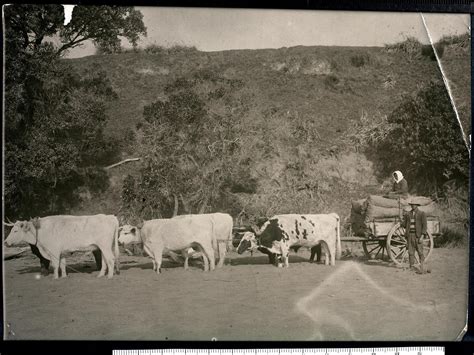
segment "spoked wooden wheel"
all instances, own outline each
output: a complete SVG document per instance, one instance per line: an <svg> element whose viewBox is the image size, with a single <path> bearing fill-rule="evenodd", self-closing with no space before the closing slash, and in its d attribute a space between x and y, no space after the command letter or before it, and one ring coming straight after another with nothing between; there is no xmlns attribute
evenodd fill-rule
<svg viewBox="0 0 474 355"><path fill-rule="evenodd" d="M386 255L385 251L386 247L386 241L384 240L378 240L374 239L376 240L371 240L363 241L362 244L363 249L366 256L369 260L380 258L383 260Z"/></svg>
<svg viewBox="0 0 474 355"><path fill-rule="evenodd" d="M400 265L405 264L409 262L408 250L407 245L407 240L405 237L405 228L400 225L400 223L396 223L392 228L389 233L387 237L387 248L388 254L390 258L395 264ZM423 254L426 262L427 261L433 249L433 239L430 233L424 236L422 240L423 250ZM415 250L415 260L416 264L419 264L419 257L417 252Z"/></svg>

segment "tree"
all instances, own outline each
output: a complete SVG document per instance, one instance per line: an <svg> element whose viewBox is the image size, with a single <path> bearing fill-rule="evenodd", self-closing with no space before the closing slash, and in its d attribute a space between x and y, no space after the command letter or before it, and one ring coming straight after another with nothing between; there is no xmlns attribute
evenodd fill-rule
<svg viewBox="0 0 474 355"><path fill-rule="evenodd" d="M146 28L143 23L143 15L132 7L108 6L76 6L73 11L72 20L64 27L64 11L62 5L16 5L6 5L5 12L6 34L6 48L17 52L21 50L30 53L40 54L40 49L46 42L51 43L54 37L59 39L60 45L54 47L51 53L57 56L61 56L68 50L78 46L88 40L92 41L99 47L112 51L120 48L120 38L126 38L135 48L141 34L146 36Z"/></svg>
<svg viewBox="0 0 474 355"><path fill-rule="evenodd" d="M75 7L73 19L67 26L63 26L64 12L61 5L7 5L5 11L5 208L10 217L26 217L41 214L62 213L79 201L78 189L85 186L92 191L103 190L107 184L107 178L102 166L107 164L115 152L113 139L104 135L104 128L108 119L105 109L105 102L116 97L109 81L103 72L94 72L81 76L66 62L60 59L63 54L87 40L91 40L99 45L112 48L120 42L120 37L125 37L135 45L140 35L146 33L141 13L129 7ZM60 44L55 44L54 39L59 39Z"/></svg>
<svg viewBox="0 0 474 355"><path fill-rule="evenodd" d="M114 155L113 140L105 137L103 131L107 121L105 110L105 102L116 98L109 85L101 73L94 73L82 78L58 61L55 67L49 67L48 78L43 78L41 89L35 91L28 106L31 110L26 120L21 118L17 121L11 120L6 124L5 177L5 201L7 210L14 215L35 215L40 211L44 213L59 213L72 206L78 201L76 191L79 186L86 186L93 191L103 190L107 185L107 178L101 167L107 164Z"/></svg>
<svg viewBox="0 0 474 355"><path fill-rule="evenodd" d="M231 80L223 78L212 72L199 71L185 78L178 78L165 87L166 100L160 99L144 108L144 123L139 128L136 148L144 163L137 178L128 177L124 186L122 200L124 210L134 211L135 216L146 219L162 217L170 217L177 212L177 203L181 213L201 213L221 207L229 201L230 191L255 192L256 182L250 178L247 167L241 168L239 154L241 141L238 114L231 114L240 110L229 108L234 104L232 96L233 90L238 84Z"/></svg>
<svg viewBox="0 0 474 355"><path fill-rule="evenodd" d="M455 179L464 184L469 179L469 155L463 141L461 133L447 93L443 83L433 82L413 96L407 98L388 116L388 122L393 125L391 132L376 147L384 166L387 171L402 170L419 192L428 193L438 188L448 180Z"/></svg>

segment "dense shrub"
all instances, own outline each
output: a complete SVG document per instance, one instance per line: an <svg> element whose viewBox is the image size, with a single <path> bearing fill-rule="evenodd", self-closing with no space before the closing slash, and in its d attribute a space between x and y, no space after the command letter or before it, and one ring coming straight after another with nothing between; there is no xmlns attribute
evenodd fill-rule
<svg viewBox="0 0 474 355"><path fill-rule="evenodd" d="M194 53L198 52L198 49L194 46L179 45L177 44L170 46L166 47L161 45L153 44L149 44L151 45L146 46L144 50L145 53L157 55L169 55L171 56L179 54L185 54Z"/></svg>
<svg viewBox="0 0 474 355"><path fill-rule="evenodd" d="M153 54L157 55L166 54L166 50L163 46L154 44L152 44L145 47L144 51L149 54Z"/></svg>
<svg viewBox="0 0 474 355"><path fill-rule="evenodd" d="M439 190L446 181L453 179L459 181L463 184L468 181L469 173L469 155L465 145L445 87L442 82L433 82L413 96L407 96L404 100L388 117L388 122L392 127L391 132L373 146L377 151L381 166L387 175L394 170L402 170L409 180L413 188L418 188L419 192L430 193Z"/></svg>
<svg viewBox="0 0 474 355"><path fill-rule="evenodd" d="M404 53L408 55L410 57L416 57L420 55L421 51L422 45L416 38L412 37L408 37L404 41L393 44L391 44L385 45L386 50L390 52Z"/></svg>
<svg viewBox="0 0 474 355"><path fill-rule="evenodd" d="M347 130L344 135L356 149L357 151L362 150L369 146L374 146L379 144L385 140L391 134L394 127L388 121L387 115L373 115L369 116L366 111L363 111L358 121L353 122Z"/></svg>
<svg viewBox="0 0 474 355"><path fill-rule="evenodd" d="M459 247L464 247L468 244L467 237L467 230L461 226L451 226L447 227L442 227L441 235L435 238L434 239L434 247L438 248L441 247L452 247L450 248Z"/></svg>
<svg viewBox="0 0 474 355"><path fill-rule="evenodd" d="M358 55L355 55L350 58L350 62L352 66L357 67L357 68L362 67L369 63L370 58L369 57L367 54L362 54Z"/></svg>
<svg viewBox="0 0 474 355"><path fill-rule="evenodd" d="M340 81L340 79L335 75L331 74L325 76L324 81L325 86L329 89L335 89L339 83Z"/></svg>
<svg viewBox="0 0 474 355"><path fill-rule="evenodd" d="M137 153L144 159L137 178L127 177L123 185L122 210L131 210L129 218L141 217L145 219L171 216L177 212L191 213L206 212L225 205L224 201L231 201L230 193L254 193L256 189L256 181L240 170L238 156L241 146L237 124L239 120L232 114L224 116L208 109L209 101L218 102L222 105L222 97L237 109L239 104L233 101L231 86L234 81L223 78L215 73L201 70L186 78L178 78L164 87L166 98L158 100L144 107L143 115L145 122L138 128ZM234 108L234 115L240 111Z"/></svg>
<svg viewBox="0 0 474 355"><path fill-rule="evenodd" d="M434 52L433 47L430 45L423 45L421 49L421 52L422 56L428 57L432 60L434 61L436 60L436 56ZM435 47L437 54L440 59L443 57L445 46L445 44L441 43L436 43Z"/></svg>

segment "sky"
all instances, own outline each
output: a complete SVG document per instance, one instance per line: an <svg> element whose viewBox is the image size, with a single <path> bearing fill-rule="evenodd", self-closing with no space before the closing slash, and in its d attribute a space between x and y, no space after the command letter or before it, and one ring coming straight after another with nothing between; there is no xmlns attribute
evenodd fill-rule
<svg viewBox="0 0 474 355"><path fill-rule="evenodd" d="M429 43L429 39L420 13L339 11L304 10L246 9L184 8L162 7L136 7L142 12L148 35L140 41L139 46L144 47L153 44L165 46L179 45L194 46L203 51L216 51L237 49L277 48L301 45L308 46L381 46L402 41L411 35L423 43ZM450 14L424 13L428 30L434 42L444 35L461 34L467 32L470 25L469 14ZM68 54L69 58L91 55L95 52L93 45L89 43L81 48L75 49ZM131 47L125 41L123 47Z"/></svg>

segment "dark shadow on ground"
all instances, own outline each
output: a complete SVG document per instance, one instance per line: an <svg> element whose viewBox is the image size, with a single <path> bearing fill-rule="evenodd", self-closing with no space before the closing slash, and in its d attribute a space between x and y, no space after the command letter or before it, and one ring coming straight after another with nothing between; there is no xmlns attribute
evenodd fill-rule
<svg viewBox="0 0 474 355"><path fill-rule="evenodd" d="M265 264L270 265L268 256L264 255L260 255L256 256L249 256L241 257L230 259L230 265L260 265ZM290 264L295 263L300 263L304 262L308 263L310 261L306 258L300 257L301 256L290 255L289 258L289 262Z"/></svg>
<svg viewBox="0 0 474 355"><path fill-rule="evenodd" d="M94 262L90 263L83 263L67 264L66 266L66 270L68 274L71 273L86 273L90 274L93 272L98 271L96 266ZM38 266L30 266L22 268L17 271L20 274L37 273L41 273L41 269L39 265ZM51 275L53 273L53 269L50 265L49 271ZM39 260L38 263L39 264Z"/></svg>
<svg viewBox="0 0 474 355"><path fill-rule="evenodd" d="M401 267L399 267L394 263L387 257L386 256L383 260L378 258L376 259L369 259L368 260L366 256L344 256L339 260L344 261L351 261L371 266L376 267L383 267L404 269Z"/></svg>

